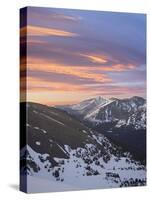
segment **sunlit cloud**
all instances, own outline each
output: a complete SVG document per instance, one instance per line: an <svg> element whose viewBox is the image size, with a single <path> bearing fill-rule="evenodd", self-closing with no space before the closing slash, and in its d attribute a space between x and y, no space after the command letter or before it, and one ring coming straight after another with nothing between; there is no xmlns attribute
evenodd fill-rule
<svg viewBox="0 0 150 200"><path fill-rule="evenodd" d="M23 27L21 28L20 33L21 37L25 36L27 32L28 36L53 36L68 37L73 37L78 36L78 34L66 31L60 29L48 28L37 26L27 25L29 26Z"/></svg>
<svg viewBox="0 0 150 200"><path fill-rule="evenodd" d="M35 58L28 58L28 69L31 70L40 70L48 72L54 72L60 74L72 75L76 77L84 78L88 79L92 79L99 82L111 82L111 78L109 78L106 74L100 73L93 73L90 66L85 67L75 66L67 66L62 64L64 63L58 63L53 61L49 62L47 62L47 60ZM89 71L87 70L90 69Z"/></svg>
<svg viewBox="0 0 150 200"><path fill-rule="evenodd" d="M24 87L26 83L27 90L30 91L36 92L37 91L43 92L47 91L51 92L52 91L56 91L60 93L71 91L84 91L89 90L89 88L85 86L76 85L69 83L71 84L57 82L53 82L40 79L41 78L27 77L27 79L22 79L22 87Z"/></svg>
<svg viewBox="0 0 150 200"><path fill-rule="evenodd" d="M113 72L119 72L128 71L132 70L136 68L136 66L131 64L125 64L127 65L123 64L113 64L110 66L105 65L107 66L93 67L92 66L92 70L97 70L98 73L98 71Z"/></svg>
<svg viewBox="0 0 150 200"><path fill-rule="evenodd" d="M27 43L28 43L30 54L30 56L34 57L38 56L38 59L47 60L47 62L51 62L51 60L55 60L59 63L62 63L62 65L69 66L76 66L91 67L91 70L112 71L121 71L132 70L138 67L134 64L133 64L131 59L131 62L125 62L125 63L118 60L110 55L105 56L103 55L93 54L89 51L84 54L76 51L73 51L73 46L72 49L67 49L67 45L60 45L60 47L56 45L57 41L52 43L48 42L42 38L43 39L36 37L28 37ZM41 52L38 50L41 49Z"/></svg>
<svg viewBox="0 0 150 200"><path fill-rule="evenodd" d="M59 13L53 13L49 15L50 18L54 20L65 21L69 22L68 21L76 22L82 19L80 16L66 15Z"/></svg>
<svg viewBox="0 0 150 200"><path fill-rule="evenodd" d="M27 91L27 100L50 105L76 103L93 96L116 97L120 98L129 97L134 95L145 96L146 92L146 19L145 15L134 14L134 15L114 13L96 12L75 10L59 9L52 9L34 8L30 7L28 11L28 23L26 27L24 23L21 26L21 58L20 63L21 73L21 95ZM27 32L27 38L25 37ZM26 50L26 44L28 48Z"/></svg>
<svg viewBox="0 0 150 200"><path fill-rule="evenodd" d="M64 63L54 60L45 59L41 58L28 57L28 68L31 70L39 70L50 72L54 72L62 74L68 74L81 77L82 78L91 78L95 77L95 80L108 81L110 81L110 79L106 73L102 73L105 72L120 72L134 70L137 66L130 64L118 64L106 65L94 66L88 65L84 66L76 65L77 66L71 65L65 65Z"/></svg>
<svg viewBox="0 0 150 200"><path fill-rule="evenodd" d="M92 62L97 63L107 63L107 60L101 56L93 55L79 54L82 56L88 59Z"/></svg>

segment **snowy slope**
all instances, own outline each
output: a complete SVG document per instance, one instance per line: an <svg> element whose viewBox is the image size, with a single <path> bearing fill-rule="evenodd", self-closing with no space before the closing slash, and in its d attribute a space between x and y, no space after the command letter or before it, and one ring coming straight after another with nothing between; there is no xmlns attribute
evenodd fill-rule
<svg viewBox="0 0 150 200"><path fill-rule="evenodd" d="M28 189L27 192L37 192L56 191L71 190L86 189L99 188L118 187L129 186L146 185L146 167L139 162L134 160L133 156L128 152L123 152L121 148L115 145L103 135L86 127L86 126L63 111L38 104L28 103L28 113L30 114L26 125L27 129L27 145L22 144L21 153L21 177L27 176Z"/></svg>
<svg viewBox="0 0 150 200"><path fill-rule="evenodd" d="M96 147L92 144L86 144L85 148L78 148L75 150L66 145L65 144L63 148L69 153L69 159L58 158L56 157L54 158L57 163L53 168L52 163L47 159L48 155L46 154L41 154L36 152L29 146L26 147L26 151L22 152L22 159L25 155L27 160L32 160L35 164L39 170L35 171L32 165L28 164L26 170L22 168L22 175L27 172L28 176L28 192L36 192L57 191L70 190L85 189L100 188L119 187L128 186L145 185L146 181L146 171L144 166L137 162L132 159L129 153L125 153L119 156L115 155L108 150L108 155L104 157L102 156L100 151L97 151ZM99 143L104 142L103 140L104 138L99 137L97 139ZM36 186L42 181L47 186L40 185L40 188ZM113 148L109 143L108 148ZM38 183L34 182L34 178ZM95 154L95 150L97 153Z"/></svg>

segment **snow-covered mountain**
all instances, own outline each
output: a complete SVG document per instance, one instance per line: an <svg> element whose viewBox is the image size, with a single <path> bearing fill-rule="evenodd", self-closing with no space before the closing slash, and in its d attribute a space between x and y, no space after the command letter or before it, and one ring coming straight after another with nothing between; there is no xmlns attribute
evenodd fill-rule
<svg viewBox="0 0 150 200"><path fill-rule="evenodd" d="M28 184L26 192L40 192L55 191L74 190L98 188L119 187L128 186L146 185L146 167L140 162L135 160L131 153L123 151L122 148L114 144L107 138L99 132L93 130L82 123L69 114L57 108L45 106L40 104L33 103L21 104L21 109L27 108L28 117L25 125L26 131L25 135L20 138L26 137L26 140L22 139L21 142L21 154L20 152L21 160L20 166L21 174L21 182L25 184L25 178ZM91 100L86 104L90 105L92 104L98 106L109 105L114 102L108 102L112 100L105 100L100 98L95 100ZM84 109L88 106L79 105ZM78 106L73 108L79 108Z"/></svg>
<svg viewBox="0 0 150 200"><path fill-rule="evenodd" d="M98 96L98 97L85 100L78 104L73 105L69 107L70 109L74 110L79 113L86 116L87 115L94 112L95 111L99 109L103 106L110 102L109 100L103 98Z"/></svg>
<svg viewBox="0 0 150 200"><path fill-rule="evenodd" d="M76 115L83 118L91 114L94 114L94 112L96 113L99 109L105 105L109 104L108 103L112 102L112 100L108 100L103 98L99 96L98 97L89 99L87 99L77 104L72 105L58 106L56 107L66 111L71 114Z"/></svg>
<svg viewBox="0 0 150 200"><path fill-rule="evenodd" d="M146 162L146 101L143 97L134 96L134 97L123 99L112 98L110 99L105 99L101 97L93 98L86 101L83 101L85 106L83 113L81 108L82 102L78 104L70 106L63 106L59 108L64 110L71 115L78 119L87 126L98 132L103 134L117 144L123 147L123 149L129 151L134 155L136 159L141 161ZM89 107L89 104L91 109L85 109ZM96 104L90 103L92 102L96 102ZM99 101L96 100L99 99Z"/></svg>
<svg viewBox="0 0 150 200"><path fill-rule="evenodd" d="M64 106L60 108L65 110L73 115L78 115L82 120L91 122L96 125L104 123L114 123L117 127L126 126L124 125L129 126L129 125L137 129L145 128L146 126L146 101L144 98L135 96L131 98L121 99L113 98L109 99L105 99L101 97L98 97L86 100L81 102L81 103L69 106Z"/></svg>

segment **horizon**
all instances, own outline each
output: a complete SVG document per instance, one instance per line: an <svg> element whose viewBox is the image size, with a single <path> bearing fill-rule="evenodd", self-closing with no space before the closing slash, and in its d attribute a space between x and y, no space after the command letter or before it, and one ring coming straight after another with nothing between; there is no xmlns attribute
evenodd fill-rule
<svg viewBox="0 0 150 200"><path fill-rule="evenodd" d="M111 98L113 99L113 98L117 100L126 100L131 99L135 97L142 98L146 101L146 98L145 98L141 96L132 96L124 98L115 98L117 97L104 98L103 96L96 96L92 97L89 98L85 99L84 99L78 102L71 103L67 104L69 103L63 104L61 104L57 103L59 104L55 103L57 104L50 103L46 103L41 105L51 106L55 106L53 107L58 106L66 106L78 104L84 101L90 100L93 99L97 99L95 98L100 97L106 100L111 100ZM23 101L20 103L35 103L40 104L42 103L31 101Z"/></svg>
<svg viewBox="0 0 150 200"><path fill-rule="evenodd" d="M146 15L142 14L122 13L113 12L60 9L52 8L28 7L28 25L21 24L20 30L21 42L21 48L25 49L25 42L27 42L27 59L23 50L21 56L21 100L26 92L27 101L40 103L46 105L66 105L80 102L90 97L99 96L106 98L116 98L121 99L128 98L132 96L139 96L146 99ZM27 41L25 41L25 36L27 30Z"/></svg>

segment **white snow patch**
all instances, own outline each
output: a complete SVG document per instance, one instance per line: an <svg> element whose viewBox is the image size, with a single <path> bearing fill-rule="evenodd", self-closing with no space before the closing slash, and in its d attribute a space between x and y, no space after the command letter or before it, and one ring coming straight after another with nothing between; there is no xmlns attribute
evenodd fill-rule
<svg viewBox="0 0 150 200"><path fill-rule="evenodd" d="M40 130L44 133L47 133L47 131L43 129Z"/></svg>
<svg viewBox="0 0 150 200"><path fill-rule="evenodd" d="M33 127L34 129L39 130L41 128L37 127Z"/></svg>
<svg viewBox="0 0 150 200"><path fill-rule="evenodd" d="M42 144L38 141L36 141L36 145L40 146Z"/></svg>
<svg viewBox="0 0 150 200"><path fill-rule="evenodd" d="M87 131L86 130L82 130L83 133L87 133Z"/></svg>
<svg viewBox="0 0 150 200"><path fill-rule="evenodd" d="M35 110L32 111L36 114L37 114L39 113Z"/></svg>
<svg viewBox="0 0 150 200"><path fill-rule="evenodd" d="M116 125L117 128L121 127L121 126L126 124L126 120L119 120L117 124Z"/></svg>

